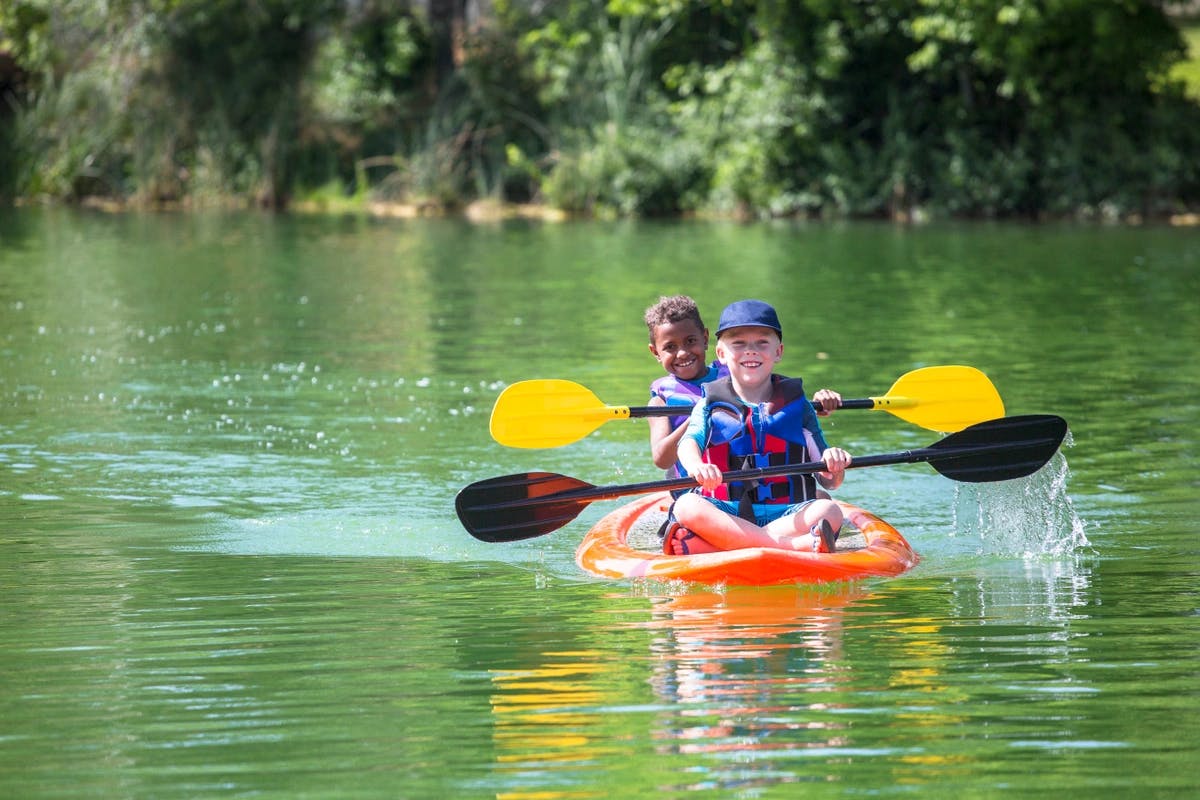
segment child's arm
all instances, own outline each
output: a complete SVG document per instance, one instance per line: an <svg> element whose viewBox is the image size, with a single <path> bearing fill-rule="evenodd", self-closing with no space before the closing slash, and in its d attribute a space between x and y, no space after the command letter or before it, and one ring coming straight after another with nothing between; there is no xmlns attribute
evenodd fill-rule
<svg viewBox="0 0 1200 800"><path fill-rule="evenodd" d="M649 417L650 439L653 463L660 469L668 469L675 464L677 457L677 447L686 429L686 424L671 428L671 417ZM648 402L650 407L666 405L661 398L655 397Z"/></svg>
<svg viewBox="0 0 1200 800"><path fill-rule="evenodd" d="M703 461L699 446L694 438L685 436L679 444L678 449L678 459L688 475L696 479L705 491L711 491L722 483L722 471L715 465Z"/></svg>

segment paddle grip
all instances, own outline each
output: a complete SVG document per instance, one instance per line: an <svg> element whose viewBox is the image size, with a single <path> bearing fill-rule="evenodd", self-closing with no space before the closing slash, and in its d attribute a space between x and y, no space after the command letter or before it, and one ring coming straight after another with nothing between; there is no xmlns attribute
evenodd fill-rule
<svg viewBox="0 0 1200 800"><path fill-rule="evenodd" d="M681 404L647 407L628 407L629 417L638 418L668 416L686 416L689 412L689 407ZM877 401L873 398L866 398L862 399L843 399L838 409L865 409L870 410L877 407Z"/></svg>

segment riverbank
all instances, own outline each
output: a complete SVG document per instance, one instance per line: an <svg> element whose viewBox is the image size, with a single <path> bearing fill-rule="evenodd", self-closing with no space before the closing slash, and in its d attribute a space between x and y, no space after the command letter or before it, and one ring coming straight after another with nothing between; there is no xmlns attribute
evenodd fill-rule
<svg viewBox="0 0 1200 800"><path fill-rule="evenodd" d="M433 203L368 201L353 198L337 199L322 198L298 200L288 205L285 213L362 215L382 219L462 218L475 223L491 223L516 219L549 222L563 222L587 217L537 203L506 203L490 199L475 201L464 206L451 208ZM118 198L92 196L79 199L74 203L44 200L17 199L15 206L71 205L107 213L157 212L188 212L210 210L251 210L254 206L231 197L221 200L157 202L153 204ZM1081 212L1072 216L1022 221L1048 222L1069 220L1123 225L1164 224L1174 227L1200 227L1200 211L1189 211L1147 218L1137 214L1117 217L1098 212L1089 214ZM893 218L892 223L917 224L943 219L918 210ZM718 219L717 215L681 215L680 219ZM749 221L742 217L732 215L724 218L740 221Z"/></svg>

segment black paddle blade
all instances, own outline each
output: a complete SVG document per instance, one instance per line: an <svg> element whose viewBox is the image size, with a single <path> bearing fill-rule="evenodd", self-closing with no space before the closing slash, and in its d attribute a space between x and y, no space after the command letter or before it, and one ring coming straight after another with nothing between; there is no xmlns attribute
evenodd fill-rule
<svg viewBox="0 0 1200 800"><path fill-rule="evenodd" d="M1009 480L1027 476L1041 469L1057 451L1067 432L1067 421L1055 415L1027 415L1000 418L970 426L941 440L926 450L932 453L927 460L942 475L962 482L985 482ZM964 450L961 454L955 454L958 449Z"/></svg>
<svg viewBox="0 0 1200 800"><path fill-rule="evenodd" d="M594 488L591 484L566 476L552 473L532 472L494 478L474 483L460 490L455 501L457 515L465 529L478 540L493 543L515 541L538 536L558 529L577 517L591 499L565 497L560 499L551 499L546 496Z"/></svg>

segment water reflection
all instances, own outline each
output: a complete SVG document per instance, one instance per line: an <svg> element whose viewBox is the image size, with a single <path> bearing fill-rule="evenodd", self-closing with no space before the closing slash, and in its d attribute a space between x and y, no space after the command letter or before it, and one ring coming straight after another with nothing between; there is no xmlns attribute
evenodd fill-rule
<svg viewBox="0 0 1200 800"><path fill-rule="evenodd" d="M656 604L646 628L654 633L655 670L651 683L664 703L655 717L654 732L661 753L692 757L696 766L670 784L674 790L761 788L779 784L844 782L846 764L852 759L864 775L881 769L885 776L902 776L913 765L947 762L947 758L917 745L923 728L938 738L964 721L954 708L968 693L947 683L954 653L943 639L940 617L912 609L903 590L881 591L861 583L829 587L779 587L684 594ZM885 720L882 736L877 720Z"/></svg>
<svg viewBox="0 0 1200 800"><path fill-rule="evenodd" d="M764 770L741 770L723 765L728 760L803 752L820 753L845 746L847 723L828 713L845 702L839 695L852 673L842 650L842 629L846 607L871 596L861 585L822 587L729 588L725 591L678 591L666 596L633 598L643 609L600 629L595 636L607 643L594 649L544 651L535 666L490 672L497 773L504 785L503 797L590 797L607 795L588 775L591 766L620 757L612 742L614 730L666 757L682 756L697 762L695 768L674 767L661 774L653 770L630 776L622 788L657 792L700 788L679 780L681 775L695 775L705 787L763 785L796 780L795 772L774 766ZM630 701L630 679L644 671L642 702ZM612 641L636 642L642 653L615 653Z"/></svg>
<svg viewBox="0 0 1200 800"><path fill-rule="evenodd" d="M494 738L498 776L507 789L497 795L514 800L521 798L576 798L605 796L603 792L586 789L547 792L544 787L534 787L547 779L533 778L533 773L568 769L599 760L606 755L612 755L611 748L604 744L605 718L599 709L606 697L602 687L604 674L612 672L601 651L549 651L541 655L547 662L539 667L491 671L494 690L491 704L494 721Z"/></svg>
<svg viewBox="0 0 1200 800"><path fill-rule="evenodd" d="M621 760L620 740L652 752L668 767L652 769L643 761L637 776L622 775L642 792L760 789L783 784L846 781L848 764L869 784L926 787L974 772L1018 742L1054 741L1063 746L1104 740L1085 724L1071 724L1047 703L1103 690L1092 674L1071 655L1079 634L1073 628L1094 593L1087 571L1066 560L1040 566L1016 560L1009 576L990 566L983 576L803 587L695 589L684 586L634 586L632 595L610 595L594 636L596 647L541 652L535 666L491 672L496 771L503 777L506 797L594 797L596 767ZM963 731L986 724L987 738L965 743Z"/></svg>
<svg viewBox="0 0 1200 800"><path fill-rule="evenodd" d="M838 702L833 696L851 677L843 652L842 629L845 608L868 595L861 586L847 585L829 589L786 587L763 589L731 588L724 592L696 592L672 597L655 604L646 627L654 633L651 647L656 662L650 685L667 704L656 716L654 735L663 751L690 754L719 754L747 759L754 754L821 750L845 746L846 725L822 712ZM746 784L722 767L714 767L705 780ZM780 774L769 782L787 779Z"/></svg>

